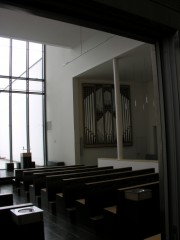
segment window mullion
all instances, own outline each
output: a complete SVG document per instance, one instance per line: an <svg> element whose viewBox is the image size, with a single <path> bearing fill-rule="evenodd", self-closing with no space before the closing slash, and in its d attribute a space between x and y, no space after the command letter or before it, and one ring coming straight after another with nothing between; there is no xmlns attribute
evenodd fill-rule
<svg viewBox="0 0 180 240"><path fill-rule="evenodd" d="M42 85L43 88L42 91L44 94L43 96L42 94L43 102L42 100L43 104L42 108L43 112L42 110L43 118L43 146L44 162L46 166L48 163L48 159L47 142L47 130L46 132L47 126L47 120L46 103L46 77L45 66L46 68L45 61L46 56L45 53L45 45L42 45L42 77L44 80L43 84Z"/></svg>
<svg viewBox="0 0 180 240"><path fill-rule="evenodd" d="M29 42L26 42L26 125L27 141L27 152L30 152L30 137L29 122Z"/></svg>
<svg viewBox="0 0 180 240"><path fill-rule="evenodd" d="M10 39L10 43L9 56L10 54L9 59L9 144L10 158L10 162L13 162L13 151L12 134L12 39Z"/></svg>

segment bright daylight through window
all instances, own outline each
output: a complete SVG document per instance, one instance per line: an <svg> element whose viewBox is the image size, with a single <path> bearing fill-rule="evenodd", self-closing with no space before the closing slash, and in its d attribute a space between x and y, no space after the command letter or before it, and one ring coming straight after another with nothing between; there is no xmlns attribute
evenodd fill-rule
<svg viewBox="0 0 180 240"><path fill-rule="evenodd" d="M44 45L37 43L30 42L0 37L0 114L0 169L5 168L5 163L10 161L15 163L20 162L20 154L23 152L30 151L32 155L32 159L36 165L44 165L43 127L44 117L43 113L44 99L44 86L45 82L44 75Z"/></svg>

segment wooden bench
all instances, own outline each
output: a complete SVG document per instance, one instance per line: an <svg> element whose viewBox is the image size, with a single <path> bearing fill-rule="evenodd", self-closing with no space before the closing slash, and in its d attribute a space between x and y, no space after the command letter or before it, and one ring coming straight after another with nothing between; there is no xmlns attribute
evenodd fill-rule
<svg viewBox="0 0 180 240"><path fill-rule="evenodd" d="M85 183L88 183L102 181L124 178L129 177L141 175L153 173L155 173L155 169L154 168L150 168L148 169L143 169L131 171L123 172L117 172L109 174L104 174L100 175L83 177L67 179L63 179L61 180L62 184L62 189L63 197L58 196L57 194L56 201L56 205L57 215L59 215L66 212L66 209L70 209L75 208L75 200L79 198L83 198L85 195L86 190L86 186Z"/></svg>
<svg viewBox="0 0 180 240"><path fill-rule="evenodd" d="M136 176L117 179L102 181L89 183L85 183L86 187L85 188L85 195L84 200L85 198L85 204L83 204L77 200L76 201L76 209L77 213L78 221L81 221L82 218L84 222L85 220L89 221L89 219L103 214L103 208L114 205L116 205L117 201L117 190L118 188L122 188L129 187L142 184L154 182L159 180L159 174L157 173L152 173L150 174L140 175Z"/></svg>
<svg viewBox="0 0 180 240"><path fill-rule="evenodd" d="M4 193L6 194L0 194L0 207L6 206L9 205L13 205L13 194L9 193Z"/></svg>
<svg viewBox="0 0 180 240"><path fill-rule="evenodd" d="M33 174L36 173L40 173L45 174L47 172L52 173L57 172L72 171L78 169L88 169L86 168L92 169L97 168L97 165L87 166L78 166L74 165L72 166L58 167L51 169L34 170L28 171L24 171L23 174L23 181L20 182L20 193L22 196L27 192L29 191L29 185L32 184L33 184Z"/></svg>
<svg viewBox="0 0 180 240"><path fill-rule="evenodd" d="M93 177L97 175L106 175L110 176L113 173L118 173L128 171L132 171L132 167L121 168L113 169L113 167L109 168L105 167L101 168L99 168L93 171L89 172L73 173L69 174L65 174L50 176L46 176L46 191L44 188L41 192L42 205L41 206L44 210L44 208L48 208L48 204L50 201L53 205L53 201L55 204L56 198L56 193L62 192L63 184L62 179L78 178L78 179L82 177Z"/></svg>
<svg viewBox="0 0 180 240"><path fill-rule="evenodd" d="M69 169L58 171L38 173L33 173L33 177L32 175L33 180L33 184L31 184L29 185L29 189L30 201L35 203L39 205L40 204L40 200L39 197L37 202L36 200L36 196L39 196L40 198L41 190L41 189L46 187L46 177L49 176L57 175L72 174L76 173L77 174L84 173L84 172L88 173L96 171L100 171L104 170L113 169L113 167L112 166L109 166L105 167L85 167Z"/></svg>
<svg viewBox="0 0 180 240"><path fill-rule="evenodd" d="M161 234L157 234L157 235L152 236L145 239L143 240L161 240Z"/></svg>
<svg viewBox="0 0 180 240"><path fill-rule="evenodd" d="M119 238L120 239L143 239L152 235L160 233L160 209L159 188L159 181L155 182L137 185L125 188L117 189L117 201L116 205L104 208L103 211L103 220L101 226L105 235L109 236L113 239ZM150 198L147 197L126 199L126 191L134 191L138 189L150 190L152 194ZM147 194L143 196L148 196Z"/></svg>
<svg viewBox="0 0 180 240"><path fill-rule="evenodd" d="M23 240L25 239L30 240L34 239L35 240L44 240L45 238L44 234L44 230L43 211L40 209L35 209L35 205L34 207L32 203L28 203L24 204L11 205L4 207L0 207L0 218L1 232L1 236L4 236L4 239L16 239ZM32 209L35 211L31 212L23 213L18 212L18 208L20 212L21 211L27 211Z"/></svg>
<svg viewBox="0 0 180 240"><path fill-rule="evenodd" d="M16 188L20 187L20 182L23 181L23 172L26 171L31 171L35 170L39 171L40 170L44 170L53 169L61 167L68 167L77 166L81 167L79 166L85 166L81 164L77 165L73 165L65 166L46 166L34 168L17 169L14 170L15 175L14 184L14 186L16 191Z"/></svg>
<svg viewBox="0 0 180 240"><path fill-rule="evenodd" d="M47 166L65 166L65 162L49 161L47 162Z"/></svg>
<svg viewBox="0 0 180 240"><path fill-rule="evenodd" d="M15 227L14 223L12 219L12 215L10 210L13 209L26 207L30 207L34 205L31 203L27 203L25 204L21 204L13 205L13 204L8 206L0 207L0 220L1 232L1 236L5 236L5 239L15 239L15 237L14 237L16 233ZM17 239L19 239L18 236Z"/></svg>

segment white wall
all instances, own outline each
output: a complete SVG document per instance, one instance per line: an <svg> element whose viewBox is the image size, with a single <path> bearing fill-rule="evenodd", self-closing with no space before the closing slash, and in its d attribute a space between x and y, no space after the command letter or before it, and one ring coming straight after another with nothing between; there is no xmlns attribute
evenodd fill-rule
<svg viewBox="0 0 180 240"><path fill-rule="evenodd" d="M159 165L158 161L150 160L140 160L136 159L121 160L113 159L103 158L99 158L98 161L98 166L100 167L109 166L113 166L115 168L132 167L132 170L144 169L149 168L154 168L155 170L155 172L159 172Z"/></svg>
<svg viewBox="0 0 180 240"><path fill-rule="evenodd" d="M153 95L153 85L152 81L147 83L138 81L136 83L135 79L137 75L136 71L134 69L134 75L131 79L131 81L124 81L124 78L121 76L125 76L123 68L120 75L121 84L126 84L130 85L131 97L131 106L132 120L133 142L133 146L123 147L123 159L145 159L145 155L148 153L155 153L149 151L149 148L153 146L153 139L152 132L153 128L149 129L156 123L151 119L155 117L154 116L154 108L150 109L149 105L151 105L151 95ZM89 83L91 82L103 84L104 83L113 83L112 79L108 81L99 80L93 79L86 80L78 79L74 80L74 84L75 88L74 95L75 117L77 118L76 113L79 113L79 119L75 128L75 133L77 140L77 142L80 138L83 144L83 121L82 108L83 110L82 101L82 83ZM77 156L82 159L82 163L87 164L90 162L97 163L97 159L102 157L117 158L117 147L101 148L85 148L82 143L80 153L77 152ZM145 102L145 98L147 94L149 103L147 105ZM146 105L143 110L143 104ZM76 86L78 81L78 87ZM77 144L77 150L79 147ZM132 65L127 65L130 67ZM135 104L135 100L136 102L136 107ZM151 144L151 146L148 145Z"/></svg>
<svg viewBox="0 0 180 240"><path fill-rule="evenodd" d="M151 53L151 45L146 44L137 48L130 53L126 56L119 59L120 81L126 82L130 85L131 97L132 124L133 132L133 146L124 148L124 158L133 159L145 159L146 154L154 154L154 145L153 126L156 126L156 117L157 115L155 106L154 95L153 76L152 72Z"/></svg>
<svg viewBox="0 0 180 240"><path fill-rule="evenodd" d="M156 124L156 118L154 102L154 93L150 52L150 45L142 45L124 56L120 56L119 61L120 83L130 85L132 121L133 141L133 146L123 147L123 159L145 159L146 154L155 154L154 143L153 128ZM105 69L100 66L99 67L103 72L98 71L98 76L97 71L91 70L84 73L74 80L74 104L75 110L74 114L76 119L79 112L79 121L75 120L76 151L77 157L82 159L82 163L87 164L90 162L97 163L97 158L103 157L116 158L117 156L117 148L85 148L83 145L83 121L82 108L83 110L82 101L82 83L98 83L102 84L107 83L113 83L113 71L106 76L103 74L107 67L110 72L109 66L112 68L111 62L109 65L105 64ZM82 143L77 143L80 138ZM79 153L79 144L81 147ZM85 79L86 75L88 79Z"/></svg>
<svg viewBox="0 0 180 240"><path fill-rule="evenodd" d="M85 71L106 61L122 54L135 47L136 47L142 44L136 41L115 36L111 34L98 31L58 21L39 17L26 12L12 10L8 9L0 8L0 35L6 37L11 37L19 39L45 43L45 44L58 45L62 47L66 47L66 49L47 46L48 51L47 58L48 65L47 70L48 99L47 103L48 109L48 119L52 124L52 130L48 130L48 141L49 145L48 149L50 158L49 160L59 160L59 158L64 158L70 162L75 151L76 159L80 158L78 149L80 144L78 134L76 134L76 138L74 142L73 112L73 108L70 107L64 108L64 104L71 106L73 101L72 78ZM144 145L144 151L153 152L154 148L152 140L152 132L148 132L151 139L148 144L148 148ZM130 158L137 153L135 148L129 148L125 153L126 158ZM111 149L105 150L105 154L114 157L116 154L116 149ZM70 151L67 155L64 150L64 146L66 149L66 142L70 143ZM140 147L142 148L143 137L139 136ZM51 106L58 104L58 111ZM100 155L104 155L102 150L96 152ZM67 131L65 135L63 141L61 136ZM71 140L66 134L73 136ZM91 150L88 156L93 155ZM66 129L69 123L70 129ZM57 147L61 151L61 155L57 149ZM75 124L77 125L78 119L76 119ZM133 76L133 71L131 71L131 75ZM142 153L138 156L141 157Z"/></svg>
<svg viewBox="0 0 180 240"><path fill-rule="evenodd" d="M80 40L80 36L79 33L81 28L78 26L46 18L41 17L25 12L6 9L0 8L0 36L1 36L36 42L47 44L58 45L69 48L74 47L78 45Z"/></svg>
<svg viewBox="0 0 180 240"><path fill-rule="evenodd" d="M51 46L47 46L47 88L47 121L52 121L52 130L48 130L48 157L50 161L65 161L67 165L75 163L75 145L79 146L79 140L75 139L75 129L74 120L73 97L73 78L79 74L85 71L124 53L142 44L141 42L116 36L112 36L111 34L102 33L92 30L93 34L91 33L92 38L88 38L88 42L83 40L80 45L73 51ZM79 121L77 117L75 121Z"/></svg>
<svg viewBox="0 0 180 240"><path fill-rule="evenodd" d="M154 90L153 81L150 81L142 83L140 82L132 83L131 88L131 94L132 92L131 99L132 120L133 134L133 149L135 154L133 157L132 155L128 158L132 158L145 159L147 153L148 154L155 154L154 143L153 126L157 126L156 115L155 103L154 96Z"/></svg>

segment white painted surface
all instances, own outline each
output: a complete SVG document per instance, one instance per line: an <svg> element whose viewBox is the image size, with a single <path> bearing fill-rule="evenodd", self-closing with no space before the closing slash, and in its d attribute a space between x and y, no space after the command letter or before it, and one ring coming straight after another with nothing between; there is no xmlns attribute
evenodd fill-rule
<svg viewBox="0 0 180 240"><path fill-rule="evenodd" d="M110 60L115 57L120 56L143 44L137 41L121 37L115 36L111 34L66 23L61 22L40 17L23 12L0 8L0 32L1 36L50 44L47 48L47 120L52 122L52 128L48 133L48 152L50 161L66 161L70 164L75 162L75 155L78 163L80 156L80 137L75 133L75 129L78 124L79 118L76 114L77 112L73 107L74 98L73 97L73 78L97 66ZM97 157L116 157L116 148L106 149L100 148L98 149L86 149L86 153L84 156L85 164L92 162L97 163ZM134 137L137 137L137 145L124 150L124 154L126 158L131 158L139 153L139 157L143 157L146 151L147 145L141 146L145 141L143 136L137 136L135 133ZM119 60L122 67L120 76L123 80L143 77L150 78L150 74L134 74L135 67L131 61L129 69L127 74L125 70L127 65L125 59L129 62L130 58L123 58L123 61ZM141 65L141 62L136 61L136 65ZM141 149L141 153L138 149L139 145Z"/></svg>
<svg viewBox="0 0 180 240"><path fill-rule="evenodd" d="M154 89L152 78L152 70L150 54L150 45L142 45L124 54L118 59L120 72L119 72L121 83L130 85L131 101L132 124L133 134L133 146L123 147L123 159L145 159L146 154L155 154L154 150L153 126L157 125L156 119L157 115L154 103ZM82 110L82 83L113 84L113 67L112 60L107 62L89 70L79 75L74 81L74 105L75 109L74 113L76 118L75 123L75 135L77 140L76 149L79 149L78 144L79 139L83 140L83 132L82 121L83 123ZM77 159L81 158L84 163L90 163L90 160L97 164L97 158L117 158L117 148L84 148L82 143L80 153L76 152ZM148 101L146 104L146 95ZM79 111L79 116L76 115ZM142 108L144 103L144 109Z"/></svg>
<svg viewBox="0 0 180 240"><path fill-rule="evenodd" d="M115 168L128 167L132 167L132 170L135 170L149 168L155 168L155 172L159 172L159 165L158 161L152 160L148 160L128 159L121 160L104 158L99 158L98 161L98 167L111 166L113 166Z"/></svg>
<svg viewBox="0 0 180 240"><path fill-rule="evenodd" d="M0 36L15 38L22 40L26 40L30 41L43 43L45 44L58 45L70 48L77 46L79 44L80 38L79 31L80 33L80 27L75 25L37 16L29 13L0 8Z"/></svg>
<svg viewBox="0 0 180 240"><path fill-rule="evenodd" d="M79 122L79 116L73 116L80 113L74 109L73 82L73 78L81 73L98 65L124 53L142 44L141 42L117 36L111 37L111 35L106 35L106 42L104 39L105 35L102 33L101 45L99 42L100 40L100 35L98 32L97 39L93 35L92 44L88 43L91 48L86 52L82 52L83 46L88 45L84 41L81 46L72 50L70 55L67 56L66 53L70 53L67 49L60 48L52 46L47 46L47 70L46 74L47 80L47 121L52 121L52 130L47 132L48 136L48 156L50 161L64 161L68 164L72 164L75 163L75 157L77 162L79 161L80 153L80 140L77 134L75 137L75 129ZM78 150L75 152L75 145Z"/></svg>

